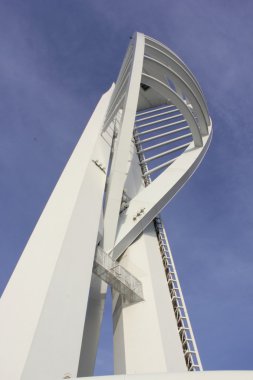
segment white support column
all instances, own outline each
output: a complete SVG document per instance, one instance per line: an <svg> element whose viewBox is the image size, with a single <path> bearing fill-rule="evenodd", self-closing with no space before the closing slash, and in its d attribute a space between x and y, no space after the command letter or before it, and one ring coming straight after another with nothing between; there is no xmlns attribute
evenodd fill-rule
<svg viewBox="0 0 253 380"><path fill-rule="evenodd" d="M128 162L129 158L129 150L131 143L139 94L140 83L142 71L144 50L144 36L138 32L135 37L135 49L129 84L127 91L128 96L127 96L124 108L118 137L117 148L114 154L112 165L113 165L113 171L109 177L108 188L108 194L106 202L104 221L104 233L103 248L106 250L114 244L117 228L122 194L127 175Z"/></svg>
<svg viewBox="0 0 253 380"><path fill-rule="evenodd" d="M120 264L128 270L142 282L144 301L131 305L122 301L122 297L114 293L113 302L114 348L114 366L115 374L133 374L167 372L183 371L187 371L170 296L165 275L153 222L146 229L126 251L122 257ZM126 184L128 191L132 195L137 192L143 187L140 168L138 164L138 159L134 153L127 184Z"/></svg>
<svg viewBox="0 0 253 380"><path fill-rule="evenodd" d="M85 316L88 298L95 250L103 198L106 175L92 160L97 160L107 167L111 148L112 130L108 129L102 138L100 134L107 108L113 91L113 86L101 99L50 198L29 240L0 301L0 379L50 380L63 377L65 373L77 374Z"/></svg>
<svg viewBox="0 0 253 380"><path fill-rule="evenodd" d="M78 373L78 377L85 376L92 376L94 372L96 358L102 320L104 309L105 300L108 287L103 281L94 274L92 276L89 298L87 308L85 322L82 341L82 346L80 355Z"/></svg>
<svg viewBox="0 0 253 380"><path fill-rule="evenodd" d="M144 301L133 305L123 304L119 300L114 307L113 317L114 323L114 356L115 364L114 366L115 374L133 374L167 372L187 371L180 340L176 324L175 317L167 285L156 236L152 223L144 232L126 251L121 261L121 265L130 271L142 281L144 296Z"/></svg>

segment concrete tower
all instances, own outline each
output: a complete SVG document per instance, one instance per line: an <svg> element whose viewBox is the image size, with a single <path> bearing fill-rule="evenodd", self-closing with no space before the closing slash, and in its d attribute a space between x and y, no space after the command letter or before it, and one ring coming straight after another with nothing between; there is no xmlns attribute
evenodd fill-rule
<svg viewBox="0 0 253 380"><path fill-rule="evenodd" d="M157 41L137 32L131 40L116 83L100 100L57 184L29 240L0 301L0 378L14 380L51 380L89 376L93 373L105 297L108 285L112 288L113 302L113 326L115 375L124 374L163 374L170 377L177 372L182 376L187 375L187 371L202 371L201 363L165 231L159 213L191 176L200 163L208 148L212 133L211 122L202 92L195 78L182 61L169 49Z"/></svg>

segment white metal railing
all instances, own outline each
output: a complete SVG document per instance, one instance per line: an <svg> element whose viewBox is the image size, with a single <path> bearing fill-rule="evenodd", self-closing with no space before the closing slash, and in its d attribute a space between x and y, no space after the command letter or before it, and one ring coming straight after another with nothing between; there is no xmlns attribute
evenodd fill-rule
<svg viewBox="0 0 253 380"><path fill-rule="evenodd" d="M145 121L145 120L149 120L158 116L162 116L170 114L174 112L177 112L178 110L179 109L175 108L172 110L166 111L159 114L156 114L151 116L147 116L136 120L136 122Z"/></svg>
<svg viewBox="0 0 253 380"><path fill-rule="evenodd" d="M142 164L146 163L146 164L151 161L165 156L178 151L187 148L190 144L190 142L177 146L176 147L162 152L156 155L152 156L148 158L145 158L143 154L143 160L141 162Z"/></svg>
<svg viewBox="0 0 253 380"><path fill-rule="evenodd" d="M133 303L143 301L142 283L135 277L110 256L99 247L98 247L94 261L93 272L94 273L119 293L125 297L127 301Z"/></svg>
<svg viewBox="0 0 253 380"><path fill-rule="evenodd" d="M161 122L169 120L182 116L182 114L181 113L165 118L153 121L139 125L136 126L135 129L138 129L153 125L158 123L162 123ZM176 110L170 111L171 112L178 112L177 108ZM155 115L158 116L160 115Z"/></svg>
<svg viewBox="0 0 253 380"><path fill-rule="evenodd" d="M176 137L172 139L167 140L157 144L152 145L146 148L143 148L139 151L136 153L143 153L160 147L165 146L172 143L176 142L189 137L192 137L192 133L190 133Z"/></svg>
<svg viewBox="0 0 253 380"><path fill-rule="evenodd" d="M134 136L139 136L153 132L160 130L169 128L182 123L186 121L185 119L181 119L181 120L171 123L166 124L161 126L146 130L142 132L134 134L136 135Z"/></svg>
<svg viewBox="0 0 253 380"><path fill-rule="evenodd" d="M137 117L147 114L148 114L158 111L165 109L171 108L175 106L173 105L164 105L166 106L158 107L157 107L153 109L148 109L147 111L141 112L138 113ZM139 119L136 119L136 121L139 121Z"/></svg>
<svg viewBox="0 0 253 380"><path fill-rule="evenodd" d="M177 133L185 130L189 130L189 126L185 126L187 127L182 127L171 131L159 134L142 140L142 143L148 142L153 140L160 139L162 137L163 137Z"/></svg>

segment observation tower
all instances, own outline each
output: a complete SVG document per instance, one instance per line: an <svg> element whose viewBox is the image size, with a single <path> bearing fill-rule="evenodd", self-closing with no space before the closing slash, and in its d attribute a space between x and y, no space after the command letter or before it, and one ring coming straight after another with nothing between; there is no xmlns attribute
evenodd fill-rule
<svg viewBox="0 0 253 380"><path fill-rule="evenodd" d="M14 380L51 380L92 376L94 368L106 292L111 287L113 303L112 313L113 327L115 380L121 374L131 375L154 374L170 379L186 377L172 377L178 373L183 376L190 372L202 371L202 366L167 237L160 214L162 210L192 175L205 155L211 140L212 132L211 120L200 86L190 71L176 54L159 42L140 33L136 33L130 41L117 81L101 98L65 168L24 250L0 301L0 378Z"/></svg>

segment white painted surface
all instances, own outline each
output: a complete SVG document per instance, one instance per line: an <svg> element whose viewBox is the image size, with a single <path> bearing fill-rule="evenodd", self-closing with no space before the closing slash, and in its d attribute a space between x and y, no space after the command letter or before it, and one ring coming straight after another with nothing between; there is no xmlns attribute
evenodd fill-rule
<svg viewBox="0 0 253 380"><path fill-rule="evenodd" d="M91 275L106 176L91 160L95 152L94 158L106 163L109 158L110 150L111 130L107 134L107 140L101 140L100 133L113 87L101 99L72 155L43 212L0 300L0 378L13 380L22 379L53 379L57 377L61 378L65 372L69 372L76 376Z"/></svg>
<svg viewBox="0 0 253 380"><path fill-rule="evenodd" d="M147 226L162 209L169 202L196 170L209 146L212 135L212 130L210 126L208 136L203 137L203 148L194 148L194 143L191 143L190 145L182 155L153 182L146 188L141 191L132 199L126 212L119 220L118 232L113 251L114 260L122 254L122 253ZM136 220L132 219L141 208L145 208L145 212Z"/></svg>
<svg viewBox="0 0 253 380"><path fill-rule="evenodd" d="M122 193L127 176L127 172L130 146L133 133L134 124L138 101L143 62L144 48L144 35L139 33L135 34L135 52L133 59L131 73L128 88L126 92L126 99L124 107L119 131L117 144L112 161L113 168L113 172L110 174L108 182L108 193L104 218L104 233L103 248L107 251L114 243L117 229Z"/></svg>
<svg viewBox="0 0 253 380"><path fill-rule="evenodd" d="M125 373L129 374L184 371L187 370L178 332L174 313L169 293L157 239L152 222L132 245L128 248L121 259L120 264L141 281L143 287L144 301L132 305L122 304L116 295L114 295L114 310L113 314L114 330L114 368L115 374ZM138 159L133 148L132 153L133 155L126 185L128 193L134 196L143 187Z"/></svg>
<svg viewBox="0 0 253 380"><path fill-rule="evenodd" d="M97 377L93 377L93 380L253 380L253 371L202 371L204 372L170 373L165 373L167 374L161 373L150 374L134 375L121 375L111 376ZM88 378L80 378L80 380L85 380Z"/></svg>
<svg viewBox="0 0 253 380"><path fill-rule="evenodd" d="M118 311L114 313L114 318L115 329L114 334L114 345L115 373L124 373L124 369L127 374L142 373L170 372L187 370L180 341L175 318L166 282L164 271L161 260L158 244L153 225L150 225L138 239L128 248L121 261L122 265L142 281L144 296L144 302L140 302L133 305L127 305L122 307L121 316ZM124 357L122 354L124 346Z"/></svg>
<svg viewBox="0 0 253 380"><path fill-rule="evenodd" d="M210 118L208 112L207 106L200 87L198 83L190 71L187 67L170 49L166 47L161 45L158 41L150 40L149 37L146 37L145 52L148 55L158 60L168 66L169 66L171 71L178 75L191 90L191 91L195 96L198 100L204 114L207 125L210 123ZM181 85L179 88L181 94L183 93Z"/></svg>
<svg viewBox="0 0 253 380"><path fill-rule="evenodd" d="M79 361L78 376L92 376L94 372L97 351L104 308L105 300L108 286L102 281L94 274L92 274L92 277L90 289L89 299L86 312L85 324L83 334L81 351Z"/></svg>
<svg viewBox="0 0 253 380"><path fill-rule="evenodd" d="M121 260L126 269L142 281L145 301L132 305L120 304L121 297L114 294L114 340L115 372L132 374L153 373L157 375L142 375L130 376L134 380L149 378L180 379L203 375L185 373L186 367L175 318L168 289L152 220L184 184L194 171L202 159L211 139L211 126L206 136L206 129L199 126L191 107L184 103L180 91L191 90L189 83L193 83L194 91L192 102L204 125L208 120L204 100L198 101L202 94L196 81L179 59L160 44L149 38L145 38L173 60L176 69L174 78L178 92L170 90L164 80L159 82L165 72L158 72L160 64L150 65L153 77L143 72L144 36L138 32L129 50L133 56L127 55L122 71L122 81L113 94L113 88L103 96L63 173L26 247L0 302L0 378L15 380L46 380L60 379L68 374L73 378L78 375L91 375L93 370L102 315L106 287L95 277L91 282L94 253L99 239L103 238L102 246L117 258L126 250ZM143 188L141 173L134 146L131 141L141 81L152 87L146 101L152 105L163 105L168 99L176 104L186 118L192 130L194 141L180 157L147 188ZM114 146L114 152L105 198L104 192L113 136L113 127L109 122L115 115L120 116L118 137ZM119 216L123 188L131 200L128 209ZM132 218L143 206L146 210L137 220ZM104 219L102 214L103 201L106 205ZM103 123L109 106L108 120Z"/></svg>
<svg viewBox="0 0 253 380"><path fill-rule="evenodd" d="M167 85L168 78L172 80L176 88L180 90L190 101L190 103L194 106L195 112L198 118L199 125L201 125L204 133L208 135L208 127L210 123L209 119L206 120L204 111L202 107L203 101L201 103L202 97L196 95L183 79L167 66L161 62L149 56L145 56L144 61L144 66L149 74L150 75L155 76L162 82ZM183 97L179 95L179 97Z"/></svg>
<svg viewBox="0 0 253 380"><path fill-rule="evenodd" d="M151 87L159 94L164 96L165 99L170 99L173 103L180 111L183 115L189 126L191 130L195 144L196 146L201 147L202 143L201 134L199 129L198 124L191 111L176 92L172 90L169 86L165 84L155 77L150 75L144 74L142 76L142 82Z"/></svg>

